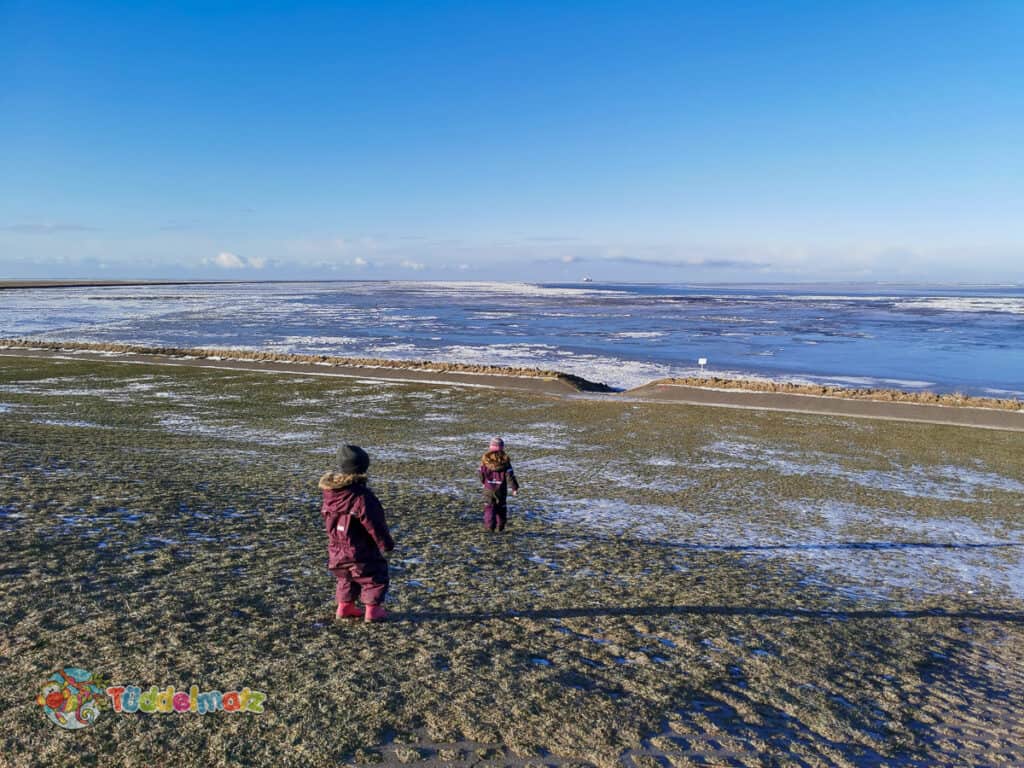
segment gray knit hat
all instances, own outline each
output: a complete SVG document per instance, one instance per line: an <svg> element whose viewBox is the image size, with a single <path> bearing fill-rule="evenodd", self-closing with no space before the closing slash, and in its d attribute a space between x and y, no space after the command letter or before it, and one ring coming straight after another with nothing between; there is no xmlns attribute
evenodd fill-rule
<svg viewBox="0 0 1024 768"><path fill-rule="evenodd" d="M339 447L336 454L336 471L343 474L366 474L370 463L370 459L367 453L361 447L353 445L346 444Z"/></svg>

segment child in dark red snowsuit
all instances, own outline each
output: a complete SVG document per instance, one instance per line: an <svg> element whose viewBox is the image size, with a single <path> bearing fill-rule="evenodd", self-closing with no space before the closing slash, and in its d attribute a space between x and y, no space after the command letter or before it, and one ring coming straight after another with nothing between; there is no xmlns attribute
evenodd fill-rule
<svg viewBox="0 0 1024 768"><path fill-rule="evenodd" d="M517 495L519 486L513 470L509 456L505 453L503 441L499 436L491 439L488 451L482 456L481 463L477 474L483 486L484 516L484 527L491 531L503 531L507 521L507 493L510 488L513 495Z"/></svg>
<svg viewBox="0 0 1024 768"><path fill-rule="evenodd" d="M394 547L382 506L376 496L366 485L369 457L362 448L352 445L343 445L338 450L335 470L326 473L319 479L319 487L323 493L322 514L328 539L329 568L336 578L337 618L353 618L364 617L366 621L380 621L386 616L383 604L389 584L388 564L382 553L391 551ZM365 605L365 613L359 610L355 603L357 599Z"/></svg>

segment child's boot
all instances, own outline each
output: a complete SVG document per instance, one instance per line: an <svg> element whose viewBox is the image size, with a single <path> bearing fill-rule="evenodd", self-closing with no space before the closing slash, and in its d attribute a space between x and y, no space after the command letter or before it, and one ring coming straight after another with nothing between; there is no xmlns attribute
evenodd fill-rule
<svg viewBox="0 0 1024 768"><path fill-rule="evenodd" d="M369 604L365 606L365 622L375 622L384 620L387 616L387 612L382 605L371 605Z"/></svg>
<svg viewBox="0 0 1024 768"><path fill-rule="evenodd" d="M354 602L339 602L336 615L337 618L359 618L362 614Z"/></svg>

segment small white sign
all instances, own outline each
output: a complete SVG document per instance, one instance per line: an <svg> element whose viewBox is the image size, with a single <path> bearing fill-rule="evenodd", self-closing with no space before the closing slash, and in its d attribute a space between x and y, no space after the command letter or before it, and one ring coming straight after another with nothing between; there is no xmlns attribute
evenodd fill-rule
<svg viewBox="0 0 1024 768"><path fill-rule="evenodd" d="M707 358L699 358L698 360L698 364L703 367L707 365Z"/></svg>

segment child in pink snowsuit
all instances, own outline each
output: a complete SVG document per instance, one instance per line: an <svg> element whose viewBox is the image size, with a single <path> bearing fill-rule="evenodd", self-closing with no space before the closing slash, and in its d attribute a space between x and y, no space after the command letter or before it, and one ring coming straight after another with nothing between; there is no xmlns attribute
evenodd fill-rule
<svg viewBox="0 0 1024 768"><path fill-rule="evenodd" d="M338 618L363 618L367 621L380 621L387 615L382 605L389 586L388 563L382 553L391 551L394 547L381 503L366 485L369 457L362 448L352 445L343 445L338 450L335 470L323 474L318 484L323 493L322 514L328 539L328 567L337 579L336 593ZM365 607L365 613L355 605L358 598Z"/></svg>
<svg viewBox="0 0 1024 768"><path fill-rule="evenodd" d="M484 527L490 531L503 531L507 522L507 496L509 488L513 495L517 495L519 486L513 470L509 456L505 453L503 441L499 436L491 439L488 451L481 457L481 464L477 473L483 487L484 517Z"/></svg>

